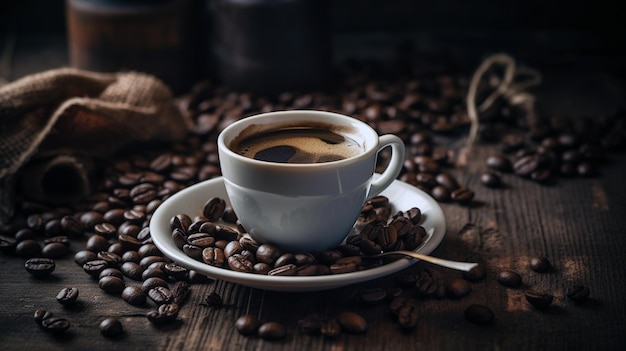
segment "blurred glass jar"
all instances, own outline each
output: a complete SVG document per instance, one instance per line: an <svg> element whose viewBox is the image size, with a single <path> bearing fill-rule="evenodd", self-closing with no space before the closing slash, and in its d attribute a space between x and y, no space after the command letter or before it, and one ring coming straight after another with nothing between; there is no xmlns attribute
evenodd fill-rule
<svg viewBox="0 0 626 351"><path fill-rule="evenodd" d="M202 27L202 15L206 13L203 1L189 0L66 0L66 11L70 57L70 64L75 68L104 72L131 70L152 74L160 78L176 93L182 93L205 74L201 65L205 62L206 42L203 36L207 32Z"/></svg>
<svg viewBox="0 0 626 351"><path fill-rule="evenodd" d="M286 91L299 91L323 89L328 85L332 72L332 48L330 6L330 0L209 0L210 23L212 27L211 43L214 72L211 74L216 77L226 86L234 90L271 95Z"/></svg>

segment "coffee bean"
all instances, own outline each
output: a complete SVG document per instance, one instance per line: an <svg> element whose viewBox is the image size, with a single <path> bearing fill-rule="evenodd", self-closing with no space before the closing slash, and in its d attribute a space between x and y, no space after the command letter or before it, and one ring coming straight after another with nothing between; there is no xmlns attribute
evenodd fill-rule
<svg viewBox="0 0 626 351"><path fill-rule="evenodd" d="M203 207L202 213L209 221L214 222L218 221L223 215L226 208L226 203L224 199L216 197L213 197L206 202Z"/></svg>
<svg viewBox="0 0 626 351"><path fill-rule="evenodd" d="M32 258L39 255L42 249L40 244L34 240L24 240L17 243L15 247L15 254L22 257L27 258Z"/></svg>
<svg viewBox="0 0 626 351"><path fill-rule="evenodd" d="M493 155L486 158L486 165L490 168L503 172L508 172L512 170L512 165L510 161L506 156L502 155Z"/></svg>
<svg viewBox="0 0 626 351"><path fill-rule="evenodd" d="M462 279L455 279L451 281L446 285L446 291L448 296L454 298L461 298L467 296L471 291L471 287L470 283L466 280Z"/></svg>
<svg viewBox="0 0 626 351"><path fill-rule="evenodd" d="M109 223L103 222L105 223L100 223L95 225L94 228L94 232L97 234L106 238L113 238L117 233L117 227L110 223Z"/></svg>
<svg viewBox="0 0 626 351"><path fill-rule="evenodd" d="M100 279L106 276L113 276L118 278L123 279L123 274L119 269L115 268L106 268L98 275L98 279Z"/></svg>
<svg viewBox="0 0 626 351"><path fill-rule="evenodd" d="M57 294L56 298L59 303L63 305L70 305L74 303L77 299L79 294L79 290L77 288L71 287L67 287L69 288L64 288Z"/></svg>
<svg viewBox="0 0 626 351"><path fill-rule="evenodd" d="M285 338L287 334L287 330L283 324L276 322L265 322L260 325L256 333L263 339L270 340L277 340Z"/></svg>
<svg viewBox="0 0 626 351"><path fill-rule="evenodd" d="M184 304L191 293L191 286L190 284L186 282L180 281L175 284L172 290L172 295L173 293L174 298L173 302L181 306Z"/></svg>
<svg viewBox="0 0 626 351"><path fill-rule="evenodd" d="M98 235L92 235L87 241L85 245L85 248L90 251L97 252L106 251L110 245L108 239L102 236Z"/></svg>
<svg viewBox="0 0 626 351"><path fill-rule="evenodd" d="M419 312L417 304L414 300L399 297L391 300L389 307L392 313L401 327L406 329L413 328L417 325L419 318Z"/></svg>
<svg viewBox="0 0 626 351"><path fill-rule="evenodd" d="M468 272L464 272L463 274L463 278L471 282L477 282L485 278L487 274L485 267L482 265L478 265L474 267Z"/></svg>
<svg viewBox="0 0 626 351"><path fill-rule="evenodd" d="M435 200L439 201L440 202L445 202L450 201L451 197L450 195L450 191L446 188L443 186L439 185L434 187L431 191L431 194Z"/></svg>
<svg viewBox="0 0 626 351"><path fill-rule="evenodd" d="M469 306L465 309L464 314L465 318L470 322L475 324L484 325L492 323L494 319L494 315L492 311L489 307L482 305L474 304Z"/></svg>
<svg viewBox="0 0 626 351"><path fill-rule="evenodd" d="M156 286L148 291L148 296L155 304L159 305L173 303L174 297L170 289L166 287L162 286ZM150 278L153 279L159 279L157 278Z"/></svg>
<svg viewBox="0 0 626 351"><path fill-rule="evenodd" d="M142 280L142 276L143 270L139 264L134 262L124 262L120 267L121 272L127 277L133 280L138 281Z"/></svg>
<svg viewBox="0 0 626 351"><path fill-rule="evenodd" d="M160 315L163 322L170 322L176 320L178 316L180 308L178 304L176 303L166 303L160 305L157 310L158 314Z"/></svg>
<svg viewBox="0 0 626 351"><path fill-rule="evenodd" d="M326 337L330 338L334 338L341 334L341 327L337 321L336 319L328 319L326 320L322 320L320 323L320 333Z"/></svg>
<svg viewBox="0 0 626 351"><path fill-rule="evenodd" d="M166 264L163 268L164 271L169 275L174 278L178 280L184 280L187 278L189 271L188 269L175 263L170 263Z"/></svg>
<svg viewBox="0 0 626 351"><path fill-rule="evenodd" d="M458 188L458 189L452 192L451 195L452 200L453 200L461 204L466 204L470 202L471 202L474 197L475 193L472 191L466 188Z"/></svg>
<svg viewBox="0 0 626 351"><path fill-rule="evenodd" d="M338 314L336 319L340 326L342 330L348 333L353 334L362 334L366 332L368 327L367 321L360 315L356 313L352 312L343 312Z"/></svg>
<svg viewBox="0 0 626 351"><path fill-rule="evenodd" d="M567 289L566 296L570 299L576 304L581 304L587 301L589 297L590 293L590 289L588 287L581 285L575 285Z"/></svg>
<svg viewBox="0 0 626 351"><path fill-rule="evenodd" d="M155 186L150 183L142 183L133 187L130 191L130 196L134 204L146 204L155 199L157 195L157 191Z"/></svg>
<svg viewBox="0 0 626 351"><path fill-rule="evenodd" d="M282 253L280 249L273 245L269 244L263 244L258 247L255 255L258 262L266 263L270 265L273 265L275 261Z"/></svg>
<svg viewBox="0 0 626 351"><path fill-rule="evenodd" d="M90 211L83 213L80 217L80 222L82 223L82 227L87 230L93 230L94 226L100 223L104 223L104 218L103 214L100 213L95 211Z"/></svg>
<svg viewBox="0 0 626 351"><path fill-rule="evenodd" d="M371 305L383 302L387 297L387 290L383 288L379 287L375 287L371 288L368 288L361 291L359 295L362 302L366 304Z"/></svg>
<svg viewBox="0 0 626 351"><path fill-rule="evenodd" d="M282 266L270 270L267 274L271 276L292 276L296 274L297 270L297 266L293 264L290 264Z"/></svg>
<svg viewBox="0 0 626 351"><path fill-rule="evenodd" d="M551 265L548 259L542 256L533 256L529 258L529 265L532 270L539 273L543 273L548 271L551 269Z"/></svg>
<svg viewBox="0 0 626 351"><path fill-rule="evenodd" d="M84 227L81 221L72 216L65 216L61 218L61 225L63 232L68 236L72 238L76 238L81 237L84 233Z"/></svg>
<svg viewBox="0 0 626 351"><path fill-rule="evenodd" d="M122 262L122 258L118 255L114 253L106 251L101 251L97 253L97 259L103 260L107 262L108 266L113 267L120 265Z"/></svg>
<svg viewBox="0 0 626 351"><path fill-rule="evenodd" d="M104 336L110 338L115 338L120 336L124 333L124 329L122 324L119 319L115 318L107 318L103 320L99 325L100 333Z"/></svg>
<svg viewBox="0 0 626 351"><path fill-rule="evenodd" d="M503 184L499 175L493 172L486 172L482 174L481 175L480 180L482 184L486 186L491 188L495 188L499 187Z"/></svg>
<svg viewBox="0 0 626 351"><path fill-rule="evenodd" d="M125 284L123 280L115 276L105 276L99 279L99 287L103 290L108 293L115 294L121 294L125 288Z"/></svg>
<svg viewBox="0 0 626 351"><path fill-rule="evenodd" d="M45 331L54 334L61 334L70 328L70 323L67 319L63 318L55 317L50 317L42 320L41 325Z"/></svg>
<svg viewBox="0 0 626 351"><path fill-rule="evenodd" d="M513 165L513 168L516 174L523 177L529 177L531 174L539 169L541 165L540 157L536 154L530 154L517 159Z"/></svg>
<svg viewBox="0 0 626 351"><path fill-rule="evenodd" d="M108 262L100 259L96 259L96 260L89 261L82 265L83 269L87 274L97 277L104 269L105 269L109 267L109 266Z"/></svg>
<svg viewBox="0 0 626 351"><path fill-rule="evenodd" d="M235 327L238 332L242 335L247 336L256 334L261 324L257 317L253 315L247 314L248 315L243 315L238 318L235 322Z"/></svg>
<svg viewBox="0 0 626 351"><path fill-rule="evenodd" d="M136 286L128 286L124 288L121 294L122 299L126 302L132 305L136 306L140 306L145 304L147 296L142 289Z"/></svg>
<svg viewBox="0 0 626 351"><path fill-rule="evenodd" d="M142 285L142 289L144 293L148 293L151 289L158 287L163 287L167 288L169 286L167 282L163 279L157 277L153 277L145 280Z"/></svg>
<svg viewBox="0 0 626 351"><path fill-rule="evenodd" d="M503 270L498 273L497 278L498 282L504 286L514 288L520 286L522 283L522 279L520 275L516 272L511 270Z"/></svg>
<svg viewBox="0 0 626 351"><path fill-rule="evenodd" d="M41 325L42 321L53 316L52 313L46 310L42 309L37 309L34 313L34 318L35 322L39 325Z"/></svg>
<svg viewBox="0 0 626 351"><path fill-rule="evenodd" d="M97 259L97 254L94 252L87 250L82 250L77 252L74 256L74 260L78 265L83 266L86 262L91 261Z"/></svg>
<svg viewBox="0 0 626 351"><path fill-rule="evenodd" d="M56 265L54 260L49 258L30 258L25 262L24 266L27 271L32 275L38 278L44 277L50 275L55 269Z"/></svg>
<svg viewBox="0 0 626 351"><path fill-rule="evenodd" d="M530 304L539 309L543 309L548 307L552 302L554 297L552 295L535 291L528 291L524 294L526 299Z"/></svg>

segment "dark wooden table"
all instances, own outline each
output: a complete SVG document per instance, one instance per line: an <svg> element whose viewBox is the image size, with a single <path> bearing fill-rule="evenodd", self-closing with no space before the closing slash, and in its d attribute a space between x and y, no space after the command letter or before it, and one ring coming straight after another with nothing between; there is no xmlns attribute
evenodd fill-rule
<svg viewBox="0 0 626 351"><path fill-rule="evenodd" d="M419 299L420 320L417 328L402 331L391 317L387 303L365 306L359 302L358 291L375 286L391 286L396 276L406 272L353 286L320 292L300 293L265 291L219 281L203 285L194 285L190 299L181 311L178 323L160 328L153 326L143 315L154 307L134 307L114 296L108 295L69 258L58 260L56 272L48 279L33 279L24 270L24 259L0 253L0 349L5 350L243 350L590 350L622 350L626 348L626 281L625 277L626 219L626 155L611 155L597 177L561 179L554 185L543 186L513 175L504 175L505 189L488 189L480 184L479 176L485 170L484 159L494 151L493 145L480 145L471 153L467 167L452 170L460 182L477 192L472 206L442 203L447 223L446 237L432 255L456 260L477 259L487 266L488 278L473 284L471 295L460 299ZM565 82L578 72L566 70L547 80L542 91L553 100L543 103L554 110L570 110L577 104L599 112L608 111L607 97L624 96L623 84L607 95ZM297 321L312 312L330 315L344 310L355 311L363 315L370 325L364 336L343 334L334 339L307 335L297 330ZM280 321L288 327L288 335L284 340L270 341L239 335L233 327L235 319L246 312L256 314L264 321ZM33 321L33 312L40 307L71 320L72 327L65 336L55 337L45 333ZM468 323L462 312L470 304L482 304L490 307L495 315L494 323L485 326ZM104 317L120 317L126 331L122 339L107 339L100 335L98 324ZM535 309L525 299L524 294L529 288L554 294L553 306L545 310ZM56 292L69 285L80 289L79 305L75 308L65 308L55 301ZM520 288L507 288L496 282L496 273L505 268L519 271L525 283ZM565 296L566 289L577 282L590 287L591 297L585 304L576 305ZM528 268L528 257L542 254L555 266L551 272L539 274ZM212 292L218 293L228 305L220 308L204 306L204 299ZM35 64L32 57L17 68L20 75L48 67ZM609 77L602 73L586 72L587 81L605 83ZM461 277L459 272L441 269L446 280ZM407 270L414 272L429 266L421 261ZM73 242L72 251L82 250L82 242ZM623 104L624 100L609 99L610 103ZM57 64L65 64L61 54Z"/></svg>

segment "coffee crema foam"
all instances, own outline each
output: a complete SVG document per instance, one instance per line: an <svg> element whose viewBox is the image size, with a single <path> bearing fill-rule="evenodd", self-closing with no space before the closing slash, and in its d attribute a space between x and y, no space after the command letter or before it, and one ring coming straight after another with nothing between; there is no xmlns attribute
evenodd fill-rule
<svg viewBox="0 0 626 351"><path fill-rule="evenodd" d="M355 141L341 134L325 129L302 127L288 128L268 131L253 135L242 140L234 140L230 148L235 152L246 157L263 161L281 163L322 163L336 161L352 157L363 152L363 148Z"/></svg>

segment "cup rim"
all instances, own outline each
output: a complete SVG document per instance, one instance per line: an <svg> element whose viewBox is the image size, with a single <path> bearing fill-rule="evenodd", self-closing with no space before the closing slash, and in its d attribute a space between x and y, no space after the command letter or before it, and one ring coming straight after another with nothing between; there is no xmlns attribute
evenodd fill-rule
<svg viewBox="0 0 626 351"><path fill-rule="evenodd" d="M252 115L236 121L229 125L219 133L217 143L219 152L224 153L233 158L241 162L245 162L256 165L270 166L281 168L294 168L292 169L316 167L316 169L325 168L334 168L341 165L356 162L362 159L370 156L372 152L377 152L379 134L373 128L366 123L354 117L333 112L317 110L281 110ZM287 163L263 161L243 156L235 152L228 147L227 142L229 143L243 130L250 125L254 125L254 121L259 120L263 120L272 116L282 117L294 114L317 116L323 115L329 118L339 118L353 124L361 126L358 131L367 131L368 135L363 135L363 141L374 141L364 146L364 151L354 156L341 160L319 163ZM229 133L234 133L238 129L238 133L231 137L228 141L225 140Z"/></svg>

